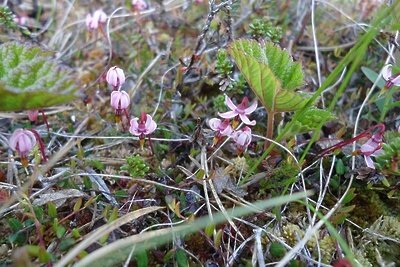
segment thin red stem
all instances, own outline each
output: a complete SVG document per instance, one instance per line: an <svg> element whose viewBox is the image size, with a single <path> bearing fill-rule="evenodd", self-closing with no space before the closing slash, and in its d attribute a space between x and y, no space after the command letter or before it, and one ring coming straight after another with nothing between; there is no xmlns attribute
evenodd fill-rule
<svg viewBox="0 0 400 267"><path fill-rule="evenodd" d="M43 142L40 136L37 131L33 129L29 129L29 131L30 131L34 134L39 145L39 149L41 153L43 161L46 162L47 162L47 158L45 154L45 147Z"/></svg>
<svg viewBox="0 0 400 267"><path fill-rule="evenodd" d="M50 131L50 128L48 123L47 116L45 114L44 110L40 110L41 114L42 113L43 120L45 123L49 134Z"/></svg>
<svg viewBox="0 0 400 267"><path fill-rule="evenodd" d="M376 129L378 129L378 133L382 135L385 130L385 125L381 123L374 126L373 126L366 130L362 132L358 135L354 137L340 142L334 145L323 150L316 158L320 158L328 154L333 151L343 147L360 139L366 137L370 137L372 136L372 132Z"/></svg>

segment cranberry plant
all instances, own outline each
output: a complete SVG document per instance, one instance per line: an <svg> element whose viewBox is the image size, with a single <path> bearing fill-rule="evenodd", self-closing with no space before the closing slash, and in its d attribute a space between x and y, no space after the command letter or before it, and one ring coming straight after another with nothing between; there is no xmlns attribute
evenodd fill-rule
<svg viewBox="0 0 400 267"><path fill-rule="evenodd" d="M255 41L249 40L239 40L232 43L228 50L231 55L253 91L267 111L268 115L267 130L266 137L272 140L274 128L274 118L276 113L296 111L304 107L309 99L310 95L296 90L304 85L304 79L301 64L293 61L288 52L271 43L263 45ZM313 130L320 123L334 118L330 112L311 107L295 122L297 132Z"/></svg>

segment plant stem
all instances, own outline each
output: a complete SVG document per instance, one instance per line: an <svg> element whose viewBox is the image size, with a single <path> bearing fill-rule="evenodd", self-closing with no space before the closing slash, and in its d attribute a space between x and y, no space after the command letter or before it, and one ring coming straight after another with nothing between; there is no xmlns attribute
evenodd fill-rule
<svg viewBox="0 0 400 267"><path fill-rule="evenodd" d="M267 121L267 127L266 138L271 139L273 138L274 122L274 117L275 113L273 112L268 112ZM264 147L265 150L269 147L270 143L268 140L265 140Z"/></svg>

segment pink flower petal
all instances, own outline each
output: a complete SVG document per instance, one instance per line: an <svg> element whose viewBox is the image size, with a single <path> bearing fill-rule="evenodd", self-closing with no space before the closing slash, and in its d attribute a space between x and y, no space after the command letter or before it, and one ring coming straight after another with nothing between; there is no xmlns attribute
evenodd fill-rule
<svg viewBox="0 0 400 267"><path fill-rule="evenodd" d="M400 73L398 76L394 78L391 82L396 86L400 86Z"/></svg>
<svg viewBox="0 0 400 267"><path fill-rule="evenodd" d="M229 136L233 133L233 129L229 124L224 130L220 131L220 134L223 136Z"/></svg>
<svg viewBox="0 0 400 267"><path fill-rule="evenodd" d="M233 118L238 115L235 111L227 111L229 112L222 113L218 113L219 116L226 119Z"/></svg>
<svg viewBox="0 0 400 267"><path fill-rule="evenodd" d="M375 169L374 163L371 158L370 156L364 156L365 162L367 166L368 167L374 169Z"/></svg>
<svg viewBox="0 0 400 267"><path fill-rule="evenodd" d="M12 149L20 154L20 156L24 156L30 152L32 150L36 143L36 138L34 134L30 131L19 128L15 130L10 139L9 144Z"/></svg>
<svg viewBox="0 0 400 267"><path fill-rule="evenodd" d="M248 115L255 111L256 110L258 105L257 100L255 100L249 107L244 110L246 115Z"/></svg>
<svg viewBox="0 0 400 267"><path fill-rule="evenodd" d="M250 121L248 117L247 116L243 114L239 114L240 119L241 117L242 122L246 124L246 125L250 125L252 126L256 125L256 121L254 120Z"/></svg>
<svg viewBox="0 0 400 267"><path fill-rule="evenodd" d="M155 130L157 126L157 125L154 121L151 116L147 114L146 117L145 131L144 134L146 135L150 134L155 131Z"/></svg>
<svg viewBox="0 0 400 267"><path fill-rule="evenodd" d="M212 130L217 131L219 130L219 126L221 125L221 120L217 118L213 118L208 121L209 126Z"/></svg>
<svg viewBox="0 0 400 267"><path fill-rule="evenodd" d="M86 17L85 21L87 28L92 29L91 24L92 26L92 16L91 14L87 14Z"/></svg>
<svg viewBox="0 0 400 267"><path fill-rule="evenodd" d="M225 103L229 108L230 109L233 111L235 111L237 108L237 106L233 104L232 100L226 95L225 96Z"/></svg>
<svg viewBox="0 0 400 267"><path fill-rule="evenodd" d="M93 19L95 19L98 23L102 23L106 22L107 18L107 16L105 12L103 10L99 9L100 10L96 10L93 15Z"/></svg>
<svg viewBox="0 0 400 267"><path fill-rule="evenodd" d="M121 95L120 93L120 109L125 109L129 106L130 102L130 98L128 93L124 91L120 91Z"/></svg>
<svg viewBox="0 0 400 267"><path fill-rule="evenodd" d="M130 126L129 131L132 135L139 136L142 134L139 130L138 118L133 118L130 122Z"/></svg>
<svg viewBox="0 0 400 267"><path fill-rule="evenodd" d="M392 74L392 66L393 65L389 64L385 66L384 66L382 70L382 74L383 78L387 81L391 78Z"/></svg>

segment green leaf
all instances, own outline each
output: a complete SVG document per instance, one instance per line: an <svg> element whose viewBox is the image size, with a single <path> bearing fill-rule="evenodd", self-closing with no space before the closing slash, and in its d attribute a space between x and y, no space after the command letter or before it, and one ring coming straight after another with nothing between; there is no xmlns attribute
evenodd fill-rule
<svg viewBox="0 0 400 267"><path fill-rule="evenodd" d="M35 109L52 106L73 100L76 96L77 88L75 84L75 78L67 68L62 66L52 58L51 53L44 51L39 47L12 42L0 45L0 111L11 111Z"/></svg>
<svg viewBox="0 0 400 267"><path fill-rule="evenodd" d="M270 246L270 247L269 251L272 257L279 259L283 257L285 255L286 251L285 247L282 244L278 242L272 242Z"/></svg>
<svg viewBox="0 0 400 267"><path fill-rule="evenodd" d="M177 249L175 254L177 263L179 267L188 267L189 265L187 256L184 250L181 249Z"/></svg>
<svg viewBox="0 0 400 267"><path fill-rule="evenodd" d="M364 73L369 80L373 83L376 81L379 75L379 74L374 71L371 69L367 67L361 67L362 72ZM377 86L381 89L383 89L385 84L385 82L382 77L381 77L377 83Z"/></svg>
<svg viewBox="0 0 400 267"><path fill-rule="evenodd" d="M300 64L293 61L288 53L277 46L273 44L262 45L252 40L239 40L232 43L228 51L235 61L238 67L253 91L264 106L268 112L294 111L302 108L310 96L294 92L295 89L303 85L304 78Z"/></svg>
<svg viewBox="0 0 400 267"><path fill-rule="evenodd" d="M298 117L298 119L294 121L293 128L291 128L291 133L298 133L310 131L317 128L320 124L320 123L325 122L332 120L336 118L330 111L326 110L319 109L312 107L311 107Z"/></svg>
<svg viewBox="0 0 400 267"><path fill-rule="evenodd" d="M148 265L148 258L147 253L146 251L142 251L140 252L135 256L136 262L138 267L147 267Z"/></svg>
<svg viewBox="0 0 400 267"><path fill-rule="evenodd" d="M57 218L57 209L55 205L52 201L48 202L47 205L48 215L52 218Z"/></svg>
<svg viewBox="0 0 400 267"><path fill-rule="evenodd" d="M18 220L14 218L10 218L9 220L8 218L8 224L13 232L15 233L22 229L23 229L23 224Z"/></svg>
<svg viewBox="0 0 400 267"><path fill-rule="evenodd" d="M4 25L8 28L13 29L17 28L17 25L14 20L14 15L8 6L0 6L0 25Z"/></svg>

